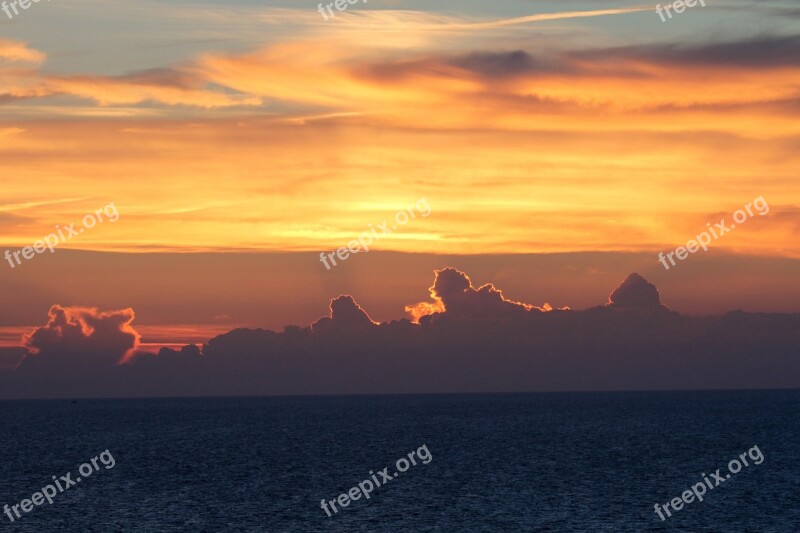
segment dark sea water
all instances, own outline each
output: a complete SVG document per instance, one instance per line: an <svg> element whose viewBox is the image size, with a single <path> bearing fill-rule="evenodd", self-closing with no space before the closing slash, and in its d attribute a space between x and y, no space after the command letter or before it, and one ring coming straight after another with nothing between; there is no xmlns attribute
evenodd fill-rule
<svg viewBox="0 0 800 533"><path fill-rule="evenodd" d="M99 471L13 522L0 514L1 531L366 531L411 532L599 531L800 532L800 391L752 392L611 393L135 400L0 401L0 504L15 505L68 471L75 479L79 466L108 449L117 464L109 470L99 463ZM662 522L653 510L656 502L666 503L718 468L725 475L728 462L757 445L764 462L748 466ZM410 465L408 470L327 518L319 500L332 500L385 467L396 473L395 461L424 445L430 452L429 464Z"/></svg>

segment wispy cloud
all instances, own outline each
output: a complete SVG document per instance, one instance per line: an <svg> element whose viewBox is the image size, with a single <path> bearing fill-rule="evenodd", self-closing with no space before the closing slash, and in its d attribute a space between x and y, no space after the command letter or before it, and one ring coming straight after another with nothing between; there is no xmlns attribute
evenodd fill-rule
<svg viewBox="0 0 800 533"><path fill-rule="evenodd" d="M627 14L645 11L652 11L652 7L635 7L631 8L626 8L583 11L570 11L554 13L547 13L530 15L485 22L479 22L459 24L455 25L453 29L493 29L516 25L557 20L594 17Z"/></svg>
<svg viewBox="0 0 800 533"><path fill-rule="evenodd" d="M35 63L37 64L42 62L46 59L46 55L39 51L29 47L26 43L4 39L0 39L0 60L16 62Z"/></svg>
<svg viewBox="0 0 800 533"><path fill-rule="evenodd" d="M89 199L88 197L74 197L72 198L64 198L49 200L36 201L20 202L4 204L0 202L0 212L10 212L22 210L26 210L48 206L79 202Z"/></svg>

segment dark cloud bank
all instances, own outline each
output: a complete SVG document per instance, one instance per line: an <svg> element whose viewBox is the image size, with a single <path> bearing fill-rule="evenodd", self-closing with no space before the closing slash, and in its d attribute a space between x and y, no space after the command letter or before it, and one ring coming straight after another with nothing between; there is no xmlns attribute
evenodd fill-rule
<svg viewBox="0 0 800 533"><path fill-rule="evenodd" d="M606 304L580 312L512 301L491 284L475 287L465 273L449 268L437 271L430 301L405 307L412 318L378 324L348 295L332 300L329 314L306 328L290 326L280 333L259 329L238 329L212 339L204 347L187 346L180 350L162 349L158 355L137 351L139 338L132 325L133 309L101 313L94 309L52 307L48 323L24 338L26 355L16 369L0 369L0 397L13 398L400 393L423 393L750 388L795 388L800 386L800 314L729 313L712 317L686 317L661 305L657 288L635 273L612 292Z"/></svg>

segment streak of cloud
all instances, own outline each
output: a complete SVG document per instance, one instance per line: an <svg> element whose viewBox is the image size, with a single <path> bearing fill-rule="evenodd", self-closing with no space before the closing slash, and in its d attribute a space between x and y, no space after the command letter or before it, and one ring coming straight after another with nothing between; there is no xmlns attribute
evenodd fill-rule
<svg viewBox="0 0 800 533"><path fill-rule="evenodd" d="M607 9L602 10L582 11L570 11L554 13L547 13L530 15L486 22L478 22L458 24L454 25L452 29L494 29L516 25L557 20L594 17L629 14L645 11L652 11L652 7L633 7L631 8Z"/></svg>

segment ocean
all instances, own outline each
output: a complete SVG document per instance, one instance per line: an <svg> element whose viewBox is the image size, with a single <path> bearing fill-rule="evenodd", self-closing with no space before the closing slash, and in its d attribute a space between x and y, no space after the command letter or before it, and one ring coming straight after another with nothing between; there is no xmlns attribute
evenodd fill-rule
<svg viewBox="0 0 800 533"><path fill-rule="evenodd" d="M435 532L593 532L597 531L800 532L800 391L743 391L735 392L663 392L452 395L0 401L0 505L8 505L14 521L0 514L1 531L104 531ZM51 498L16 517L12 508L70 472L73 484ZM665 504L698 484L705 487L702 501L681 502L662 521L653 505ZM738 460L740 471L730 475L729 461ZM723 483L710 475L718 470Z"/></svg>

